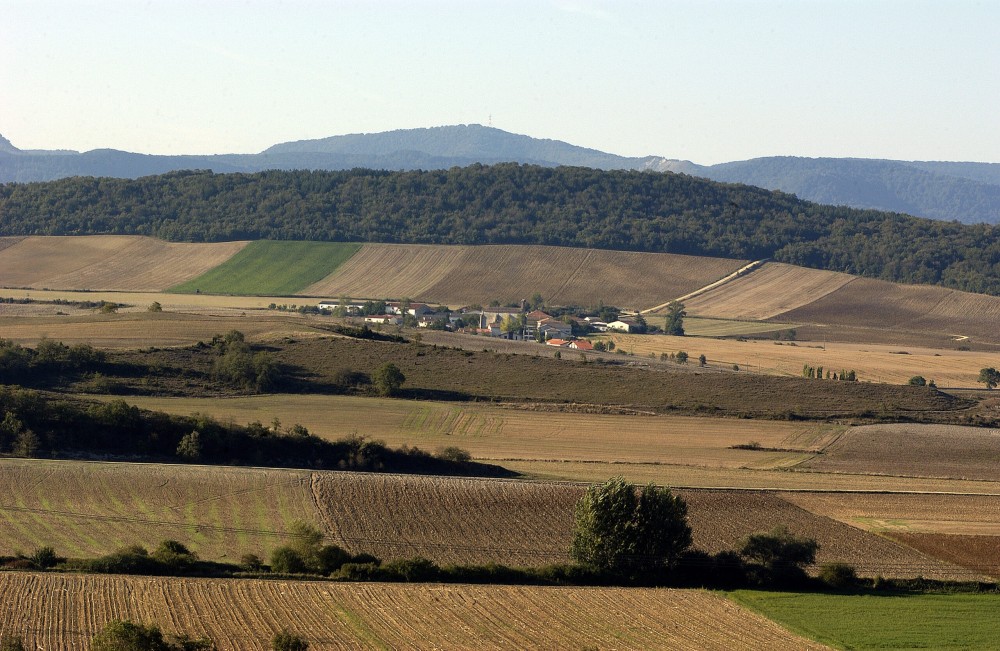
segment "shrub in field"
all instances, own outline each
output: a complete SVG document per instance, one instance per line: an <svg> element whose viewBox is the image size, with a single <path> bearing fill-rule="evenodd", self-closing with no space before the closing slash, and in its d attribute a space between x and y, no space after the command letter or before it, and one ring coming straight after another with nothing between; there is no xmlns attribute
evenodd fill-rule
<svg viewBox="0 0 1000 651"><path fill-rule="evenodd" d="M299 553L294 549L288 546L281 546L272 551L270 562L271 570L274 572L284 574L295 574L304 573L307 569L305 561Z"/></svg>
<svg viewBox="0 0 1000 651"><path fill-rule="evenodd" d="M388 362L383 364L374 371L372 375L372 384L379 395L386 396L392 396L397 394L402 385L405 381L405 376L395 364Z"/></svg>
<svg viewBox="0 0 1000 651"><path fill-rule="evenodd" d="M151 555L153 559L175 571L181 571L188 570L197 563L198 557L180 542L173 540L165 540L155 549Z"/></svg>
<svg viewBox="0 0 1000 651"><path fill-rule="evenodd" d="M996 388L1000 383L1000 371L992 367L990 367L981 369L977 382L984 383L989 390Z"/></svg>
<svg viewBox="0 0 1000 651"><path fill-rule="evenodd" d="M335 578L350 581L368 581L379 580L381 577L379 564L374 562L366 562L362 563L353 562L345 563L336 573Z"/></svg>
<svg viewBox="0 0 1000 651"><path fill-rule="evenodd" d="M918 375L912 377L908 380L908 384L912 386L926 386L927 382L923 376Z"/></svg>
<svg viewBox="0 0 1000 651"><path fill-rule="evenodd" d="M744 541L739 553L748 563L748 571L752 579L761 584L782 584L799 582L806 578L804 566L813 564L820 545L813 539L795 537L784 527L778 527L769 532L751 535Z"/></svg>
<svg viewBox="0 0 1000 651"><path fill-rule="evenodd" d="M0 651L26 651L26 647L24 643L23 638L19 635L7 635L0 638Z"/></svg>
<svg viewBox="0 0 1000 651"><path fill-rule="evenodd" d="M385 564L380 567L380 575L386 580L393 580L409 582L422 582L433 581L439 577L440 571L437 565L426 558L418 557L410 559L397 559Z"/></svg>
<svg viewBox="0 0 1000 651"><path fill-rule="evenodd" d="M196 430L194 430L182 437L177 447L176 453L179 458L187 462L194 463L200 460L202 453L201 434Z"/></svg>
<svg viewBox="0 0 1000 651"><path fill-rule="evenodd" d="M49 546L44 546L35 550L30 559L35 566L41 569L51 568L57 564L58 559L53 548Z"/></svg>
<svg viewBox="0 0 1000 651"><path fill-rule="evenodd" d="M679 555L691 545L691 530L687 522L687 508L685 502L667 489L649 485L639 490L619 476L597 486L591 486L576 505L574 536L570 553L574 559L586 566L601 571L622 575L634 575L672 569Z"/></svg>
<svg viewBox="0 0 1000 651"><path fill-rule="evenodd" d="M242 570L248 572L259 572L263 570L264 566L263 560L255 554L249 553L241 555L239 565Z"/></svg>
<svg viewBox="0 0 1000 651"><path fill-rule="evenodd" d="M186 636L173 636L166 638L157 626L136 624L129 621L111 621L93 637L91 649L95 651L204 651L215 649L214 643L207 639L194 640Z"/></svg>
<svg viewBox="0 0 1000 651"><path fill-rule="evenodd" d="M286 630L282 630L274 635L271 641L271 647L272 651L308 651L309 645L304 637L290 632Z"/></svg>
<svg viewBox="0 0 1000 651"><path fill-rule="evenodd" d="M858 579L854 566L844 563L835 562L833 563L826 563L821 566L818 578L832 588L839 590L853 588L857 583Z"/></svg>
<svg viewBox="0 0 1000 651"><path fill-rule="evenodd" d="M436 455L438 458L453 462L466 463L472 460L471 454L467 451L456 446L450 446L439 449Z"/></svg>

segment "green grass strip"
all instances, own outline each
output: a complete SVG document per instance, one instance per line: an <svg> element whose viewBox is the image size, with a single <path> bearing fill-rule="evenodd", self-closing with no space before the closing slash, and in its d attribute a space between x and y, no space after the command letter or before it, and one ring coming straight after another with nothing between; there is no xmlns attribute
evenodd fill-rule
<svg viewBox="0 0 1000 651"><path fill-rule="evenodd" d="M1000 594L818 594L740 590L728 594L738 603L758 612L803 636L840 649L932 649L946 651L965 649L1000 649Z"/></svg>
<svg viewBox="0 0 1000 651"><path fill-rule="evenodd" d="M285 296L294 294L329 275L356 253L363 245L356 243L260 240L252 242L224 263L194 279L171 288L169 292L244 295L264 295Z"/></svg>

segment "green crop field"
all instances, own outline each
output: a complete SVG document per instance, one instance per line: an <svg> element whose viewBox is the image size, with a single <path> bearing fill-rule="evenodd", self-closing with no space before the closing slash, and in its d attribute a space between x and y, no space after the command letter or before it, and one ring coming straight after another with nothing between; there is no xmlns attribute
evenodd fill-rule
<svg viewBox="0 0 1000 651"><path fill-rule="evenodd" d="M1000 604L1000 594L937 594L887 595L867 594L862 595L795 593L739 590L730 594L735 601L784 625L794 632L841 649L929 649L944 650L1000 648L1000 620L995 616Z"/></svg>
<svg viewBox="0 0 1000 651"><path fill-rule="evenodd" d="M235 294L250 295L292 295L329 275L358 251L362 245L354 243L289 241L254 241L222 264L194 279L171 288L171 292L186 293Z"/></svg>

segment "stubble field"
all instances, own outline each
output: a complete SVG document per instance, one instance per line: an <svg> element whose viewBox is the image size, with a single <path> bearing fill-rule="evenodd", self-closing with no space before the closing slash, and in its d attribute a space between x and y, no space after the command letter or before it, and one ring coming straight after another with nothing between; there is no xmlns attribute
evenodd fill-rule
<svg viewBox="0 0 1000 651"><path fill-rule="evenodd" d="M537 293L552 304L595 305L599 302L634 308L648 307L684 294L721 278L741 267L745 261L693 256L568 248L564 247L495 245L463 246L365 244L359 252L330 276L304 290L305 294L336 298L340 296L409 298L450 305L486 304L492 300L508 303L530 298Z"/></svg>
<svg viewBox="0 0 1000 651"><path fill-rule="evenodd" d="M206 244L200 243L170 243L152 238L136 236L34 236L24 238L0 250L0 282L6 287L24 287L36 289L146 291L160 291L193 278L221 264L248 245L245 241Z"/></svg>
<svg viewBox="0 0 1000 651"><path fill-rule="evenodd" d="M311 649L521 649L588 648L708 650L817 649L826 648L797 636L766 619L718 595L692 590L455 585L359 584L312 582L41 575L22 573L0 573L0 631L25 635L27 643L42 648L80 648L110 619L123 618L158 624L164 631L210 637L220 650L267 650L272 635L285 627L307 637Z"/></svg>

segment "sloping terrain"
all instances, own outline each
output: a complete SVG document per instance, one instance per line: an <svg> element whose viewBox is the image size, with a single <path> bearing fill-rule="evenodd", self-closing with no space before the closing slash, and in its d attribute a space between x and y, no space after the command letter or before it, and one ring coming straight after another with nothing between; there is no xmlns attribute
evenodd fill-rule
<svg viewBox="0 0 1000 651"><path fill-rule="evenodd" d="M958 341L968 338L993 342L1000 340L1000 297L969 293L934 286L918 285L903 285L865 278L855 278L835 291L774 316L785 321L850 326L862 325L881 330L931 332L946 335Z"/></svg>
<svg viewBox="0 0 1000 651"><path fill-rule="evenodd" d="M408 298L452 305L483 304L495 299L505 304L529 298L537 293L552 304L594 305L603 300L606 304L636 308L648 307L684 294L721 278L741 267L746 261L704 257L529 245L438 246L420 245L365 244L359 252L330 276L303 290L304 294L331 297Z"/></svg>
<svg viewBox="0 0 1000 651"><path fill-rule="evenodd" d="M813 302L851 282L855 277L842 273L816 270L779 263L767 263L753 271L684 302L689 314L699 316L751 320L762 320L772 318Z"/></svg>
<svg viewBox="0 0 1000 651"><path fill-rule="evenodd" d="M304 636L312 649L578 649L585 648L672 649L694 651L817 649L827 648L791 633L771 621L720 596L703 591L690 590L468 585L349 583L244 580L211 580L112 576L45 575L26 573L1 573L0 578L0 631L24 635L28 648L61 649L86 647L90 638L112 618L157 624L166 632L210 637L220 651L264 651L275 632L285 628Z"/></svg>
<svg viewBox="0 0 1000 651"><path fill-rule="evenodd" d="M246 246L248 242L198 243L171 243L152 238L136 236L53 236L47 237L3 238L8 242L15 240L10 246L0 247L0 286L63 289L141 291L159 291L196 277L226 261Z"/></svg>

